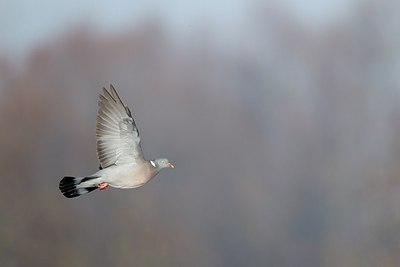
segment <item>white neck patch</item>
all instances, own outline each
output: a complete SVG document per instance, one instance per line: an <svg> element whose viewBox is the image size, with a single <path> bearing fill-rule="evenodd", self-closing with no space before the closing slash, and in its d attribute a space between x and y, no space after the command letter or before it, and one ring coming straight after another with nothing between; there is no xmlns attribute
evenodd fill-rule
<svg viewBox="0 0 400 267"><path fill-rule="evenodd" d="M155 165L154 161L150 160L150 164L151 163L153 167L156 167L156 163Z"/></svg>

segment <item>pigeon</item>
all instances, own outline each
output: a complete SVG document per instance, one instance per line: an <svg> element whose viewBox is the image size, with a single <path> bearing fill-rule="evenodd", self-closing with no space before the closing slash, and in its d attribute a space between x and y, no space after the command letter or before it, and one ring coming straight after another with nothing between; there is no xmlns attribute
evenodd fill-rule
<svg viewBox="0 0 400 267"><path fill-rule="evenodd" d="M142 150L139 133L129 108L123 104L123 103L112 84L109 91L103 87L103 94L99 95L98 109L96 125L96 134L97 154L100 164L99 171L89 176L83 177L75 177L67 176L63 177L59 184L59 188L63 195L68 198L73 198L93 191L97 189L104 190L110 187L125 189L136 188L142 186L159 173L159 171L165 168L174 168L174 165L165 158L161 158L153 160L145 160Z"/></svg>

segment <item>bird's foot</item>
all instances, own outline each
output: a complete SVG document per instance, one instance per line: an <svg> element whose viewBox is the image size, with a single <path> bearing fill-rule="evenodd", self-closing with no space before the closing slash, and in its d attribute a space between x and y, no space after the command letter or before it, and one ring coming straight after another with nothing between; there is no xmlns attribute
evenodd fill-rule
<svg viewBox="0 0 400 267"><path fill-rule="evenodd" d="M100 190L104 190L109 188L109 184L105 182L101 183L98 185L98 187Z"/></svg>

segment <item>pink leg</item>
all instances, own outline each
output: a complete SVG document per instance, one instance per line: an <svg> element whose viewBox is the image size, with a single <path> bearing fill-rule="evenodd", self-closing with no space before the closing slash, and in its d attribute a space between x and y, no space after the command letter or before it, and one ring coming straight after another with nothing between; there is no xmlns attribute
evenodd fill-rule
<svg viewBox="0 0 400 267"><path fill-rule="evenodd" d="M101 183L98 185L98 187L100 190L104 190L109 188L109 184L105 182Z"/></svg>

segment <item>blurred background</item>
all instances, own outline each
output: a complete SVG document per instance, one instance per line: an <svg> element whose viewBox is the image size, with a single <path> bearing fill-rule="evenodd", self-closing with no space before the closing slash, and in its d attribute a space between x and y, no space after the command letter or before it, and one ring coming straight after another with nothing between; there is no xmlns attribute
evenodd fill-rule
<svg viewBox="0 0 400 267"><path fill-rule="evenodd" d="M6 1L2 0L0 6L0 266L331 266L400 266L400 16L400 2L395 0L353 0L319 1L315 0L159 1ZM65 175L81 176L91 174L99 168L95 150L95 124L98 94L110 83L114 84L122 98L134 113L141 135L143 149L147 158L168 157L177 167L172 171L164 171L142 188L131 190L110 190L92 193L75 199L65 199L58 190L58 182Z"/></svg>

